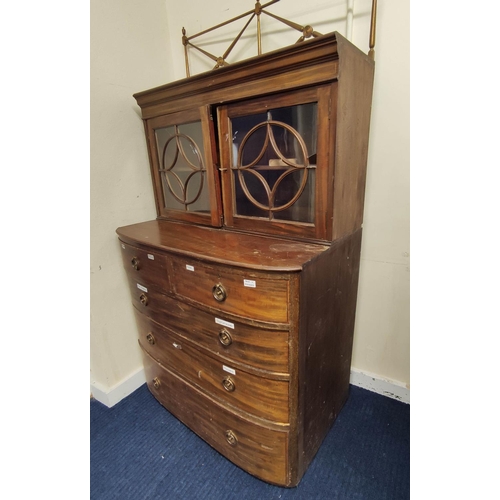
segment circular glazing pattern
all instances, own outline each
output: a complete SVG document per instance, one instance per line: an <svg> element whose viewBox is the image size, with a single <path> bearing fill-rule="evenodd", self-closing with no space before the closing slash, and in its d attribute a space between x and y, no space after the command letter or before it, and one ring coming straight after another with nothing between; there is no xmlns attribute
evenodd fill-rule
<svg viewBox="0 0 500 500"><path fill-rule="evenodd" d="M177 125L175 127L175 134L170 137L165 143L162 153L161 163L162 167L160 171L163 175L169 190L176 200L183 204L186 208L197 201L203 189L205 168L202 156L197 145L193 139L187 135L180 132ZM184 182L174 170L175 167L178 163L181 157L192 171ZM194 195L191 199L187 199L188 187L189 183L197 173L201 175L199 186ZM165 165L166 156L168 145L175 140L175 151L170 165ZM196 165L188 156L182 143L181 139L186 141L193 153L193 158L197 163ZM171 180L176 182L180 190L180 195L173 187Z"/></svg>
<svg viewBox="0 0 500 500"><path fill-rule="evenodd" d="M285 210L295 203L301 195L307 183L309 162L306 144L298 132L291 126L283 122L272 120L268 120L254 126L245 136L240 145L238 152L237 165L235 168L238 172L239 181L245 194L252 204L261 209L271 213ZM266 153L269 146L270 145L282 163L285 170L278 178L271 189L266 179L254 168ZM285 129L285 131L290 132L298 144L302 154L303 162L299 164L287 159L280 149L276 141L273 126ZM284 178L298 170L302 172L301 180L298 189L291 199L281 205L275 206L275 200L277 189ZM264 126L266 130L265 138L260 152L253 161L246 165L242 165L244 148L247 143L252 136ZM267 196L268 202L267 206L257 201L248 188L244 178L243 172L248 172L255 176L261 183Z"/></svg>

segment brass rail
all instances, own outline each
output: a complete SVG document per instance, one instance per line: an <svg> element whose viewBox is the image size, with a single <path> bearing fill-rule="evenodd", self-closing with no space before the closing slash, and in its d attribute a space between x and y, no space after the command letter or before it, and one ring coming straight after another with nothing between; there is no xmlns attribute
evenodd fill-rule
<svg viewBox="0 0 500 500"><path fill-rule="evenodd" d="M193 35L187 37L185 27L182 28L182 42L184 49L186 76L189 77L190 73L188 55L188 47L192 47L200 52L216 63L213 69L228 65L227 58L253 19L256 18L257 26L257 49L258 55L262 55L262 49L261 14L265 14L270 17L302 33L296 43L302 42L308 38L321 36L321 33L316 31L309 25L302 25L276 15L265 9L281 0L271 0L263 5L257 0L253 9ZM241 19L249 15L249 19L228 47L222 56L217 56L201 48L192 41L196 38L211 32ZM369 56L374 60L375 33L376 25L376 14L377 0L372 0L372 5L369 48Z"/></svg>

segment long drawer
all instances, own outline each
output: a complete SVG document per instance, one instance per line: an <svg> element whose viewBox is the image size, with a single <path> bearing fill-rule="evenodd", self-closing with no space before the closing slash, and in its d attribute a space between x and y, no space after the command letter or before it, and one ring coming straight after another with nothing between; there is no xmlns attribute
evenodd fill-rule
<svg viewBox="0 0 500 500"><path fill-rule="evenodd" d="M287 463L288 445L288 430L280 431L253 423L227 410L205 396L199 391L156 363L148 354L143 351L144 365L149 389L160 403L208 443L234 463L262 480L281 485L288 485Z"/></svg>
<svg viewBox="0 0 500 500"><path fill-rule="evenodd" d="M138 326L142 339L156 328L154 321L169 328L181 336L193 341L217 355L223 358L230 359L265 371L288 373L288 331L267 329L251 326L240 322L230 321L224 316L207 313L176 299L160 294L153 289L147 291L147 306L139 298L143 292L136 287L133 291L136 306L140 312L135 308Z"/></svg>
<svg viewBox="0 0 500 500"><path fill-rule="evenodd" d="M172 281L176 294L202 304L217 308L224 312L253 319L279 323L288 323L289 282L287 274L277 274L272 276L265 273L238 270L221 265L211 265L191 259L172 256Z"/></svg>
<svg viewBox="0 0 500 500"><path fill-rule="evenodd" d="M276 422L285 423L289 421L288 402L289 386L288 381L264 378L227 365L201 352L187 342L183 341L176 335L161 327L157 326L153 334L154 342L147 337L140 340L141 346L155 359L168 368L195 385L237 409L245 411L253 415Z"/></svg>

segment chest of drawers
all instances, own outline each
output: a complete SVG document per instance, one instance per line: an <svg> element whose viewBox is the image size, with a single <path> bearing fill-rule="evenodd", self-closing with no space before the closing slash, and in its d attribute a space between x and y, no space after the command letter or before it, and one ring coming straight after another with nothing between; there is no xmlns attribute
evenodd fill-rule
<svg viewBox="0 0 500 500"><path fill-rule="evenodd" d="M297 485L348 397L350 368L359 266L373 68L373 62L336 32L297 45L135 95L144 121L158 219L117 229L132 299L149 388L162 405L229 460L264 481L283 486Z"/></svg>
<svg viewBox="0 0 500 500"><path fill-rule="evenodd" d="M152 221L118 229L124 265L128 276L149 388L161 404L221 453L248 472L271 483L289 486L297 484L347 397L351 347L359 258L360 232L330 246L299 243L285 244L279 239L233 233L232 238L245 246L245 255L259 255L262 262L269 258L270 264L265 266L241 256L237 249L220 255L210 240L217 241L217 229L191 227L165 221ZM183 254L183 248L205 233L207 245L197 253ZM218 287L223 291L223 299L213 289Z"/></svg>

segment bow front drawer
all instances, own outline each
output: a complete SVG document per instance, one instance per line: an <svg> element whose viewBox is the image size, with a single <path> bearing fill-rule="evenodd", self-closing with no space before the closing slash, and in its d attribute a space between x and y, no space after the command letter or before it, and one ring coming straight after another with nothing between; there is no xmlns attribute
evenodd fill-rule
<svg viewBox="0 0 500 500"><path fill-rule="evenodd" d="M148 386L156 398L172 413L218 451L248 472L266 481L283 485L289 482L287 471L289 433L286 427L281 430L275 430L249 421L219 405L192 386L159 365L147 354L143 352L144 364Z"/></svg>
<svg viewBox="0 0 500 500"><path fill-rule="evenodd" d="M274 330L251 326L237 321L228 321L223 318L195 308L176 299L161 294L153 290L147 292L148 303L145 307L140 301L140 290L136 288L133 291L136 306L135 311L139 331L142 340L146 340L148 334L154 334L160 324L165 326L180 336L189 340L210 351L224 360L231 360L263 370L274 372L287 373L289 368L288 338L288 330Z"/></svg>
<svg viewBox="0 0 500 500"><path fill-rule="evenodd" d="M288 274L272 274L255 271L246 271L215 264L211 265L190 259L186 259L175 257L172 261L172 281L175 287L175 293L180 296L227 313L252 319L280 323L288 323L289 281Z"/></svg>

